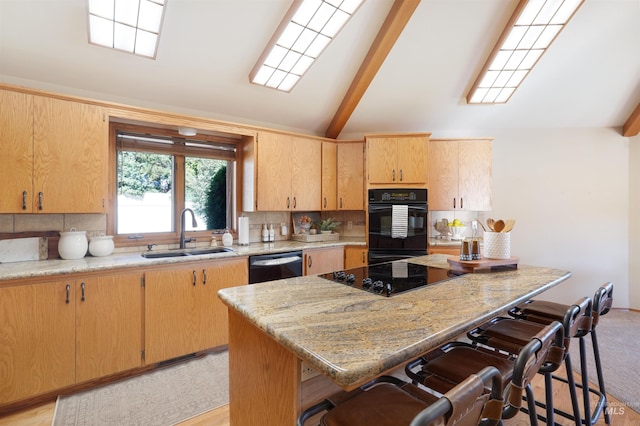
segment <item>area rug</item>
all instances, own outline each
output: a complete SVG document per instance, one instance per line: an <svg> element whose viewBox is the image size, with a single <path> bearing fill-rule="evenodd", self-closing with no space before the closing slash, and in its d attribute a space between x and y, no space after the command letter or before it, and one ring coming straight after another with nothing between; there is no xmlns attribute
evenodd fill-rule
<svg viewBox="0 0 640 426"><path fill-rule="evenodd" d="M596 330L598 339L604 379L607 394L617 400L626 407L640 413L640 312L627 311L613 308L609 313L601 317ZM585 340L586 344L588 373L590 383L598 384L592 346L591 337L587 336ZM572 362L576 371L580 372L579 346L577 341L572 341L570 349Z"/></svg>
<svg viewBox="0 0 640 426"><path fill-rule="evenodd" d="M228 403L228 352L224 351L172 365L135 377L72 395L58 397L52 426L149 425L173 425Z"/></svg>

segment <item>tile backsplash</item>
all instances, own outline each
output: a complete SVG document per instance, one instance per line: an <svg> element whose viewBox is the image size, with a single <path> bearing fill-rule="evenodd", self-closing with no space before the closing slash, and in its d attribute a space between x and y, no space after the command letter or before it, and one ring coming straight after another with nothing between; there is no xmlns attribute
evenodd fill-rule
<svg viewBox="0 0 640 426"><path fill-rule="evenodd" d="M10 214L0 214L0 232L6 233L38 231L68 231L73 228L80 231L87 231L87 236L99 235L106 232L107 226L107 214L18 214L14 215Z"/></svg>

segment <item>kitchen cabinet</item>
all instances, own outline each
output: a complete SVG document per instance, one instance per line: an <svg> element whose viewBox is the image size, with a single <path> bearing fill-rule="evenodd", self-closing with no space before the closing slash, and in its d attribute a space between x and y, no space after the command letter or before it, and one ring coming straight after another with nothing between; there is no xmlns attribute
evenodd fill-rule
<svg viewBox="0 0 640 426"><path fill-rule="evenodd" d="M337 182L338 210L364 210L364 142L342 142L337 144Z"/></svg>
<svg viewBox="0 0 640 426"><path fill-rule="evenodd" d="M108 185L108 123L104 108L92 105L42 96L38 96L0 89L0 154L1 176L4 182L10 182L0 189L0 213L102 213L106 211L105 203Z"/></svg>
<svg viewBox="0 0 640 426"><path fill-rule="evenodd" d="M314 275L332 272L342 270L344 269L344 247L340 246L341 247L329 247L314 249L303 250L304 266L304 275Z"/></svg>
<svg viewBox="0 0 640 426"><path fill-rule="evenodd" d="M460 254L460 247L459 245L455 246L447 245L449 246L433 245L428 247L428 254L441 254L457 256Z"/></svg>
<svg viewBox="0 0 640 426"><path fill-rule="evenodd" d="M322 142L321 177L321 186L322 210L326 210L333 211L337 210L337 144L333 142Z"/></svg>
<svg viewBox="0 0 640 426"><path fill-rule="evenodd" d="M0 213L9 213L32 212L33 170L33 96L27 94L4 90L0 90L0 180L2 184L0 188Z"/></svg>
<svg viewBox="0 0 640 426"><path fill-rule="evenodd" d="M492 139L432 139L429 143L429 195L429 210L448 210L487 211L492 209Z"/></svg>
<svg viewBox="0 0 640 426"><path fill-rule="evenodd" d="M206 261L173 268L147 271L145 277L145 364L152 364L228 343L228 324L226 308L217 297L217 292L222 288L248 284L248 271L247 258L221 261Z"/></svg>
<svg viewBox="0 0 640 426"><path fill-rule="evenodd" d="M259 132L257 141L256 198L256 203L258 211L305 211L321 209L321 167L322 141L285 134L268 132Z"/></svg>
<svg viewBox="0 0 640 426"><path fill-rule="evenodd" d="M358 246L345 246L344 255L345 253L344 269L349 269L368 265L368 250L366 247Z"/></svg>
<svg viewBox="0 0 640 426"><path fill-rule="evenodd" d="M70 280L55 280L39 283L24 283L0 288L0 310L4 319L0 323L0 363L3 379L0 383L0 404L16 401L115 373L142 366L142 300L141 273L108 274Z"/></svg>
<svg viewBox="0 0 640 426"><path fill-rule="evenodd" d="M75 380L75 320L74 287L64 281L53 281L38 284L20 284L0 288L0 349L0 405L45 393L74 384Z"/></svg>
<svg viewBox="0 0 640 426"><path fill-rule="evenodd" d="M367 152L367 163L368 183L373 184L421 184L427 182L427 163L429 134L403 135L366 136Z"/></svg>
<svg viewBox="0 0 640 426"><path fill-rule="evenodd" d="M85 381L142 366L142 327L143 301L142 272L101 275L75 281L76 317L75 321L76 339L76 382L80 383Z"/></svg>

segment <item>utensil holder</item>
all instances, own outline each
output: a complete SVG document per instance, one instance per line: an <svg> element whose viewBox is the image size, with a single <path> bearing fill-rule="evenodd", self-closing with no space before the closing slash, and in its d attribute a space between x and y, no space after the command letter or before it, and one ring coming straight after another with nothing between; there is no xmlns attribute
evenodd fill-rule
<svg viewBox="0 0 640 426"><path fill-rule="evenodd" d="M484 232L484 257L488 259L510 259L510 233L490 232Z"/></svg>

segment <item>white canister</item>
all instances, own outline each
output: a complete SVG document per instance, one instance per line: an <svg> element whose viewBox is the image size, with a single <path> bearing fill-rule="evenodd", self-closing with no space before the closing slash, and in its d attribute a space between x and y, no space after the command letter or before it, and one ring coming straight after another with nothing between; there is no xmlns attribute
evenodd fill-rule
<svg viewBox="0 0 640 426"><path fill-rule="evenodd" d="M484 235L483 257L489 259L510 259L510 232L485 232Z"/></svg>
<svg viewBox="0 0 640 426"><path fill-rule="evenodd" d="M113 236L107 236L103 234L98 235L100 236L94 236L90 238L89 245L89 253L93 256L98 257L111 255L114 249Z"/></svg>
<svg viewBox="0 0 640 426"><path fill-rule="evenodd" d="M88 247L88 241L86 235L86 231L75 231L75 228L71 228L70 232L60 232L60 237L58 245L58 252L61 258L66 260L81 259L86 255Z"/></svg>

